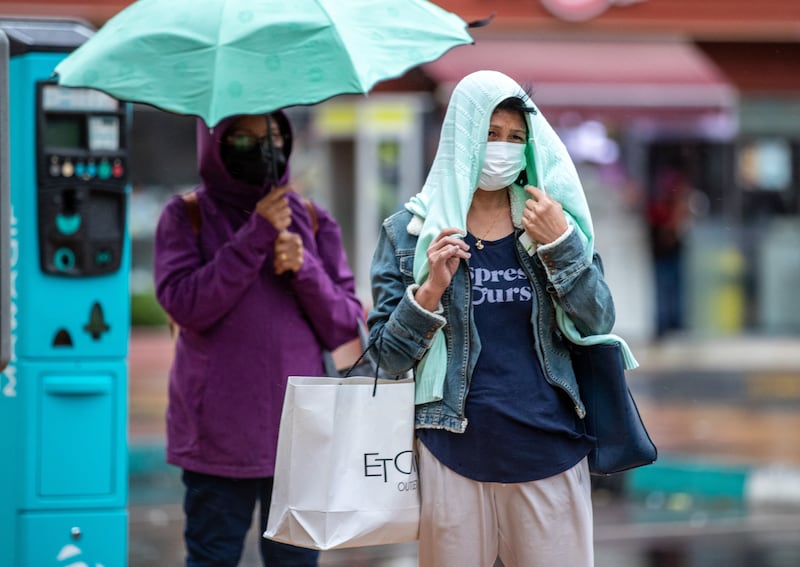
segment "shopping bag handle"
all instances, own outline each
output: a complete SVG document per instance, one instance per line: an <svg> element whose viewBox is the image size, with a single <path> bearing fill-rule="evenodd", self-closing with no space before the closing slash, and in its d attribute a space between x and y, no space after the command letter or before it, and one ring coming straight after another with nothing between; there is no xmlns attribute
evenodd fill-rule
<svg viewBox="0 0 800 567"><path fill-rule="evenodd" d="M377 336L371 341L367 345L362 351L357 359L344 374L343 378L348 378L356 367L362 362L369 351L371 349L379 342L377 359L375 366L373 392L372 394L373 398L376 394L379 376L383 338L383 327ZM363 321L359 320L359 329L360 333L366 333L366 329Z"/></svg>

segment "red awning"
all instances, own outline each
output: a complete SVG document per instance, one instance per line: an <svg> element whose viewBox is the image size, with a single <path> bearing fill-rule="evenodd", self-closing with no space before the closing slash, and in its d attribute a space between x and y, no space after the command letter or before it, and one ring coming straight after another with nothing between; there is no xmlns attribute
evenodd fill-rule
<svg viewBox="0 0 800 567"><path fill-rule="evenodd" d="M521 83L532 87L533 98L539 106L546 108L584 107L689 110L729 110L736 106L736 91L704 54L691 43L681 40L659 41L591 41L478 39L475 44L455 48L437 60L424 66L425 72L449 92L458 80L473 71L491 69L503 72Z"/></svg>

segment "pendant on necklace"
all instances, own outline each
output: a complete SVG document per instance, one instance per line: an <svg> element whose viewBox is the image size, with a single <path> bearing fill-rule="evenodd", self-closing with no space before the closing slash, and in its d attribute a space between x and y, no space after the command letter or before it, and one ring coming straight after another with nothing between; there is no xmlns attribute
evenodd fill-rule
<svg viewBox="0 0 800 567"><path fill-rule="evenodd" d="M475 245L475 246L478 250L482 250L484 249L484 245L481 239L477 239Z"/></svg>

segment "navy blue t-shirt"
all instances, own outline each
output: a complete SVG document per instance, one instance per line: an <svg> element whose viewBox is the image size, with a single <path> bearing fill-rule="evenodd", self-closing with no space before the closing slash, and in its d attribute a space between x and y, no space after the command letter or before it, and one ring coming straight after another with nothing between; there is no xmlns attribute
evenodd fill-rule
<svg viewBox="0 0 800 567"><path fill-rule="evenodd" d="M496 241L483 241L483 250L476 249L474 235L468 234L464 240L471 246L472 255L469 261L474 316L482 347L469 387L465 410L468 423L465 433L459 434L440 429L418 429L416 433L432 454L446 466L461 475L481 482L526 482L546 478L569 469L589 453L591 444L567 394L546 382L538 359L531 322L533 289L516 256L514 234Z"/></svg>

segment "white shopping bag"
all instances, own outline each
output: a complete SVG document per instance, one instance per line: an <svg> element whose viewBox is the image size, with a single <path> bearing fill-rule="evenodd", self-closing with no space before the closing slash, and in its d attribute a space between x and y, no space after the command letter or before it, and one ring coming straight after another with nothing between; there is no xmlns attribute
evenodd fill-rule
<svg viewBox="0 0 800 567"><path fill-rule="evenodd" d="M273 490L268 522L264 537L294 545L322 550L406 542L418 539L419 491L416 457L414 451L414 379L388 380L365 377L334 378L291 376L288 382L281 419Z"/></svg>

